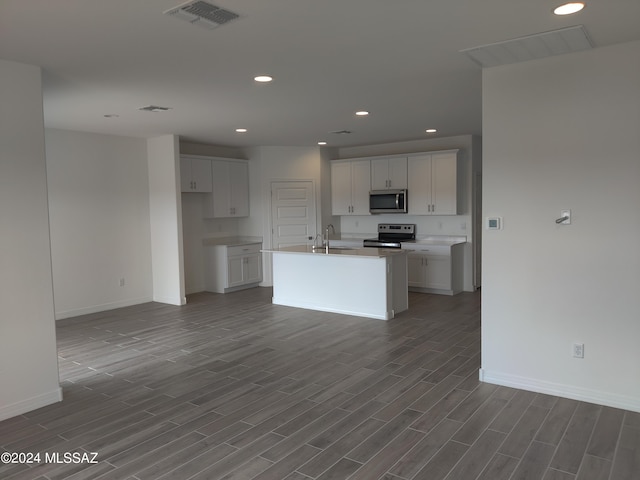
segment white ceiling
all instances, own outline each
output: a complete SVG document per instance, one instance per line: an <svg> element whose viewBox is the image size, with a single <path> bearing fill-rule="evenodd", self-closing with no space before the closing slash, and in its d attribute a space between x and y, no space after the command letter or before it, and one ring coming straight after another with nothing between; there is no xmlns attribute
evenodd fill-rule
<svg viewBox="0 0 640 480"><path fill-rule="evenodd" d="M142 137L176 134L189 141L236 147L264 145L311 146L324 139L332 146L353 146L423 138L427 128L438 128L436 135L481 134L481 69L459 50L576 25L583 24L595 47L640 39L640 0L588 0L586 9L570 17L557 17L550 12L562 2L549 0L210 0L216 5L240 14L241 18L211 31L163 14L165 10L181 4L182 0L0 0L0 58L43 66L45 123L46 127ZM172 107L165 113L141 112L138 108L149 104ZM257 84L252 78L260 73L274 76L272 84ZM355 117L355 110L370 110L369 117ZM335 135L327 132L348 129L351 135ZM234 132L240 126L249 129L244 135Z"/></svg>

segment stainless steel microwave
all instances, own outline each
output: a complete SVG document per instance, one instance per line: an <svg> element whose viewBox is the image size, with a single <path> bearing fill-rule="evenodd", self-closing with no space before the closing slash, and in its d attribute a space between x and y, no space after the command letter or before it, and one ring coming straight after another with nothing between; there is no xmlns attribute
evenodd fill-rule
<svg viewBox="0 0 640 480"><path fill-rule="evenodd" d="M369 194L369 210L371 214L390 213L407 213L407 190L404 189L388 190L372 190Z"/></svg>

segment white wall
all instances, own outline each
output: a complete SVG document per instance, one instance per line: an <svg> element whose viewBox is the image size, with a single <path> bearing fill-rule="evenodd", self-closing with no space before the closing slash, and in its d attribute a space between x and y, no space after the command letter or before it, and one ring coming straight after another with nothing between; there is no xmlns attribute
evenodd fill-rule
<svg viewBox="0 0 640 480"><path fill-rule="evenodd" d="M148 179L146 141L142 139L57 130L46 130L47 173L56 318L63 318L151 301L152 290Z"/></svg>
<svg viewBox="0 0 640 480"><path fill-rule="evenodd" d="M40 68L0 60L0 303L2 310L0 325L0 420L7 418L62 400L62 392L59 386L55 329L47 199L45 148Z"/></svg>
<svg viewBox="0 0 640 480"><path fill-rule="evenodd" d="M182 214L180 186L179 149L178 137L173 135L165 135L147 140L150 214L150 224L153 280L153 301L183 306L186 302L185 291L183 249Z"/></svg>
<svg viewBox="0 0 640 480"><path fill-rule="evenodd" d="M640 41L589 51L485 70L483 76L484 214L504 217L504 230L483 232L482 346L482 380L640 411L640 315L640 61ZM572 224L565 226L554 223L562 209L572 209ZM584 359L571 358L573 342L585 344Z"/></svg>
<svg viewBox="0 0 640 480"><path fill-rule="evenodd" d="M340 228L343 235L366 235L377 236L377 223L416 223L417 235L461 235L468 236L464 251L464 269L463 288L466 292L475 290L474 268L479 268L479 265L474 265L474 253L475 243L480 239L474 239L473 184L474 172L481 169L480 138L469 135L446 137L357 147L340 148L335 158L343 159L376 156L408 154L412 153L454 149L459 149L460 168L459 173L459 215L424 216L391 214L387 215L341 216ZM409 203L411 200L411 192L409 192Z"/></svg>

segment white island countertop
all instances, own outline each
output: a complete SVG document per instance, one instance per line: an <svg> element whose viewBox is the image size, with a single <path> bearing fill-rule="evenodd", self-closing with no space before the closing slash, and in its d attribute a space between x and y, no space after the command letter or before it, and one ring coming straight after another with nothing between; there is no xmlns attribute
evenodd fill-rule
<svg viewBox="0 0 640 480"><path fill-rule="evenodd" d="M315 255L334 256L349 256L379 258L405 254L408 252L401 249L367 248L335 247L330 246L328 254L324 247L318 247L315 251L311 245L297 245L293 246L283 247L276 249L263 249L262 252L267 253L309 254Z"/></svg>

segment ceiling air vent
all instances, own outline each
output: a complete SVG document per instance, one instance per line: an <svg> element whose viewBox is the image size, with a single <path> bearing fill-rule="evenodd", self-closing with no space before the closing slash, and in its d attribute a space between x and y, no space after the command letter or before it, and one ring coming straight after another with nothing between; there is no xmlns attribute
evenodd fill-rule
<svg viewBox="0 0 640 480"><path fill-rule="evenodd" d="M153 105L149 105L147 106L141 107L137 110L152 112L162 112L167 111L171 109L170 107L165 107Z"/></svg>
<svg viewBox="0 0 640 480"><path fill-rule="evenodd" d="M582 25L526 36L501 42L488 44L459 51L466 54L469 58L482 67L492 67L542 58L557 55L591 49L593 46L586 31Z"/></svg>
<svg viewBox="0 0 640 480"><path fill-rule="evenodd" d="M328 133L333 134L343 135L346 134L351 134L352 132L348 130L337 130L335 131L331 131Z"/></svg>
<svg viewBox="0 0 640 480"><path fill-rule="evenodd" d="M188 21L190 23L209 29L213 29L235 19L240 18L238 14L224 9L207 2L200 0L196 0L179 5L164 12L164 14L170 15L174 17Z"/></svg>

